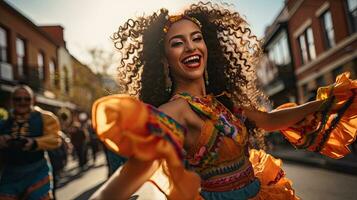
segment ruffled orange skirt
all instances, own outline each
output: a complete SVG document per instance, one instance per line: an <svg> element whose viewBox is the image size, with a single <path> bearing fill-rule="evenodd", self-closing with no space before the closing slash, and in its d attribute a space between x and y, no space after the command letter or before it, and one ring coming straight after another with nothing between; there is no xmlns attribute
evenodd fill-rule
<svg viewBox="0 0 357 200"><path fill-rule="evenodd" d="M260 190L256 196L251 199L256 200L295 200L300 199L295 195L295 191L292 188L292 181L285 177L285 174L281 167L283 162L279 159L277 159L261 150L252 149L250 152L250 160L253 166L254 171L255 175L260 181L261 185Z"/></svg>

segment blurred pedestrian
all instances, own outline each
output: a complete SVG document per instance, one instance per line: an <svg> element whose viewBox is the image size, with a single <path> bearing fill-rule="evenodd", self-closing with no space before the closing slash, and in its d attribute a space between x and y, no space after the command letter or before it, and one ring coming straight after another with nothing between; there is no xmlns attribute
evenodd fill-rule
<svg viewBox="0 0 357 200"><path fill-rule="evenodd" d="M52 185L51 169L49 161L45 158L45 151L56 148L60 145L61 141L59 138L60 125L55 115L38 107L34 107L34 95L32 89L25 85L19 85L13 92L11 98L13 108L8 119L4 120L0 120L0 150L3 155L3 172L0 181L0 199L53 199L52 191L53 183Z"/></svg>
<svg viewBox="0 0 357 200"><path fill-rule="evenodd" d="M67 163L68 149L70 148L67 140L71 140L61 131L60 134L61 144L58 148L48 151L48 153L51 165L52 165L53 183L54 187L53 192L54 197L55 195L55 191L58 185L60 178L60 176Z"/></svg>
<svg viewBox="0 0 357 200"><path fill-rule="evenodd" d="M91 155L93 163L93 165L95 164L97 156L98 150L99 152L100 143L98 138L93 128L92 129L92 124L90 119L86 121L85 126L85 130L87 133L89 140L89 141L88 145L91 151Z"/></svg>
<svg viewBox="0 0 357 200"><path fill-rule="evenodd" d="M87 160L87 148L88 138L80 122L76 121L74 121L68 130L68 133L71 139L71 141L73 145L75 155L78 160L78 164L82 171L83 169L84 171Z"/></svg>

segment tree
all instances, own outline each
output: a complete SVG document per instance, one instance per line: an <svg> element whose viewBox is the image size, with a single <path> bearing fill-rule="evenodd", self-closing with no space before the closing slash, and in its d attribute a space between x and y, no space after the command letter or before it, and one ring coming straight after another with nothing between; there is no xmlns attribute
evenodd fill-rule
<svg viewBox="0 0 357 200"><path fill-rule="evenodd" d="M117 63L117 59L113 52L110 52L98 47L93 47L88 50L88 52L91 58L91 62L88 64L93 68L91 69L95 69L95 72L101 74L107 75L108 73L109 68L116 64Z"/></svg>
<svg viewBox="0 0 357 200"><path fill-rule="evenodd" d="M119 62L118 55L113 52L108 51L98 47L94 47L89 49L88 52L91 58L91 62L89 64L93 70L94 68L96 73L99 78L100 78L105 90L108 94L116 93L120 93L123 89L118 83L116 80L117 76L117 73L115 69L118 62Z"/></svg>

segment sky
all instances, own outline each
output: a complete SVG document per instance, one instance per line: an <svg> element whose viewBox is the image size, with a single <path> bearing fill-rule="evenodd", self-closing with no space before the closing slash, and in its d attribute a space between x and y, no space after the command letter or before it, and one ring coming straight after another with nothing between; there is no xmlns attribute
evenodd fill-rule
<svg viewBox="0 0 357 200"><path fill-rule="evenodd" d="M90 63L90 58L87 53L88 49L95 47L102 48L108 51L115 51L112 43L110 37L117 29L121 25L128 19L136 16L149 15L161 8L166 8L171 12L178 12L188 5L198 1L180 0L86 0L5 0L37 25L60 25L64 27L64 35L68 49L77 59L86 64ZM284 0L225 0L224 2L232 5L248 22L251 26L252 32L256 34L259 38L263 36L265 27L271 23L283 7Z"/></svg>

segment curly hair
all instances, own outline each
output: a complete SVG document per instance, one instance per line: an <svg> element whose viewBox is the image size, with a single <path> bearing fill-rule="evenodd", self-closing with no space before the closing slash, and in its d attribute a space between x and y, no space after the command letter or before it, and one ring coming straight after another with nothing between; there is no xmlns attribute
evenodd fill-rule
<svg viewBox="0 0 357 200"><path fill-rule="evenodd" d="M261 54L260 41L252 34L248 24L238 13L218 4L200 2L189 6L189 8L183 11L183 15L196 18L201 23L202 27L201 31L208 50L207 70L209 79L209 83L206 87L206 93L215 95L219 101L223 103L228 109L232 110L234 106L246 106L260 109L261 101L266 99L263 93L257 88L255 68L257 61ZM152 105L158 106L170 100L171 94L165 90L166 86L165 79L165 72L162 60L164 53L164 40L165 34L163 29L167 20L168 10L162 9L149 16L138 17L137 19L129 19L114 33L112 38L116 47L122 55L118 69L119 76L118 79L125 87L125 92L138 97L143 101ZM262 143L263 133L249 125L251 131L259 143ZM225 92L230 95L218 95Z"/></svg>

